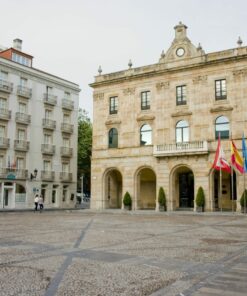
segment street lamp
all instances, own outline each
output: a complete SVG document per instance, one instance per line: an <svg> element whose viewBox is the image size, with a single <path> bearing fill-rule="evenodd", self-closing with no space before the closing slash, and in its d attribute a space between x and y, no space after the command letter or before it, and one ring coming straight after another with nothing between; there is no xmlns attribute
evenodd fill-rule
<svg viewBox="0 0 247 296"><path fill-rule="evenodd" d="M36 179L38 171L37 169L34 169L33 173L30 174L30 178L31 180Z"/></svg>

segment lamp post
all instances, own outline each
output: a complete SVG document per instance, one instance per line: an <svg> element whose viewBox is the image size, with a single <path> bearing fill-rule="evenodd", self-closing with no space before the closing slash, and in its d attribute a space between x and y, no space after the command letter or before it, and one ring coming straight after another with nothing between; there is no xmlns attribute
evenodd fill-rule
<svg viewBox="0 0 247 296"><path fill-rule="evenodd" d="M82 174L80 178L81 182L81 201L83 201L83 190L84 192L83 184L84 174Z"/></svg>

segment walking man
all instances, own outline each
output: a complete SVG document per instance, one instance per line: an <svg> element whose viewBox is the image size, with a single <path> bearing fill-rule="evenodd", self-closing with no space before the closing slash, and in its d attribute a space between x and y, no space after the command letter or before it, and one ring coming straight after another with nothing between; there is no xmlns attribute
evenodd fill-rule
<svg viewBox="0 0 247 296"><path fill-rule="evenodd" d="M38 199L38 201L40 212L41 213L43 209L44 205L44 203L42 195L40 195Z"/></svg>
<svg viewBox="0 0 247 296"><path fill-rule="evenodd" d="M35 207L35 211L39 210L38 209L39 200L39 196L37 192L35 195L34 201Z"/></svg>

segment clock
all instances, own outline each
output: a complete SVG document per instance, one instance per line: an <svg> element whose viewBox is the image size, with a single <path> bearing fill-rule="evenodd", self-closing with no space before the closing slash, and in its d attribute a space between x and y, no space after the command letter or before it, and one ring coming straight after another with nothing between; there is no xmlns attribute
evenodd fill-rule
<svg viewBox="0 0 247 296"><path fill-rule="evenodd" d="M185 52L184 48L181 47L176 50L176 54L178 57L182 57L183 56Z"/></svg>

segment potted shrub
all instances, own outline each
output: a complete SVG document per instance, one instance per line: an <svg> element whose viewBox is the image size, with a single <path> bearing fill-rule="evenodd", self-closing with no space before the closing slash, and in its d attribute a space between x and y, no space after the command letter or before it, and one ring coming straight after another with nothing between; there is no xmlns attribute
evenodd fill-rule
<svg viewBox="0 0 247 296"><path fill-rule="evenodd" d="M247 211L247 189L245 189L240 199L241 211L242 213L246 213Z"/></svg>
<svg viewBox="0 0 247 296"><path fill-rule="evenodd" d="M131 209L132 201L131 197L129 193L130 192L126 192L123 198L124 209L129 210Z"/></svg>
<svg viewBox="0 0 247 296"><path fill-rule="evenodd" d="M196 208L197 212L202 212L204 211L205 201L205 197L204 192L202 187L200 186L198 189L196 197Z"/></svg>
<svg viewBox="0 0 247 296"><path fill-rule="evenodd" d="M159 207L159 211L166 211L166 197L165 192L163 188L164 187L160 187L159 189L158 198Z"/></svg>

